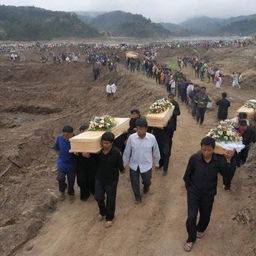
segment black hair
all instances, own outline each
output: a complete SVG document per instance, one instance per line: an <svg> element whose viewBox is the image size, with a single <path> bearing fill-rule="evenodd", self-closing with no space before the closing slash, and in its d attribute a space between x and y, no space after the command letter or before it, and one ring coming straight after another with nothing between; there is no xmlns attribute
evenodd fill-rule
<svg viewBox="0 0 256 256"><path fill-rule="evenodd" d="M206 91L206 87L201 87L201 89L205 89Z"/></svg>
<svg viewBox="0 0 256 256"><path fill-rule="evenodd" d="M112 132L106 132L102 135L101 140L102 141L108 141L112 143L114 142L115 136Z"/></svg>
<svg viewBox="0 0 256 256"><path fill-rule="evenodd" d="M169 93L168 97L174 97L176 96L172 93Z"/></svg>
<svg viewBox="0 0 256 256"><path fill-rule="evenodd" d="M227 93L225 92L223 92L222 95L223 98L226 98L227 97Z"/></svg>
<svg viewBox="0 0 256 256"><path fill-rule="evenodd" d="M82 125L79 129L79 131L83 131L88 129L90 127L87 125Z"/></svg>
<svg viewBox="0 0 256 256"><path fill-rule="evenodd" d="M239 120L239 126L245 127L243 126L249 126L247 124L247 120Z"/></svg>
<svg viewBox="0 0 256 256"><path fill-rule="evenodd" d="M140 118L136 120L136 127L142 127L147 128L148 126L148 124L145 118Z"/></svg>
<svg viewBox="0 0 256 256"><path fill-rule="evenodd" d="M140 111L138 109L134 109L129 112L132 114L134 113L139 115L140 117Z"/></svg>
<svg viewBox="0 0 256 256"><path fill-rule="evenodd" d="M64 132L62 133L73 133L73 128L70 126L64 126L62 131Z"/></svg>
<svg viewBox="0 0 256 256"><path fill-rule="evenodd" d="M241 112L238 114L238 118L241 119L247 119L247 113L245 112Z"/></svg>
<svg viewBox="0 0 256 256"><path fill-rule="evenodd" d="M201 141L201 146L204 146L202 145L207 146L212 146L213 150L215 147L215 141L212 137L206 136L208 137L204 137Z"/></svg>

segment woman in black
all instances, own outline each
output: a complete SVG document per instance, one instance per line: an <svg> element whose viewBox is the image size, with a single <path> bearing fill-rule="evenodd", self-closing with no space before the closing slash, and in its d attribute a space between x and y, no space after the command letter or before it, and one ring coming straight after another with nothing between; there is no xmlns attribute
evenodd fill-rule
<svg viewBox="0 0 256 256"><path fill-rule="evenodd" d="M96 154L82 153L77 156L77 183L80 188L80 200L85 201L90 197L90 193L94 195L95 191L95 179L97 163L97 156ZM88 128L89 127L85 125L80 127L80 133L85 132Z"/></svg>

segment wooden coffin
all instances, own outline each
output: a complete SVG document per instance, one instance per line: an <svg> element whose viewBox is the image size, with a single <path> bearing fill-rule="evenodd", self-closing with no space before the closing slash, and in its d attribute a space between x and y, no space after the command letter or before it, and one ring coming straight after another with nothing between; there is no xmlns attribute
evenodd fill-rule
<svg viewBox="0 0 256 256"><path fill-rule="evenodd" d="M133 51L130 51L126 53L126 58L138 58L139 56L139 54Z"/></svg>
<svg viewBox="0 0 256 256"><path fill-rule="evenodd" d="M249 120L253 119L255 114L255 110L252 108L248 108L244 106L243 106L237 110L238 115L240 112L243 112L247 113L247 119Z"/></svg>
<svg viewBox="0 0 256 256"><path fill-rule="evenodd" d="M228 151L220 145L216 144L215 146L214 153L217 154L223 155Z"/></svg>
<svg viewBox="0 0 256 256"><path fill-rule="evenodd" d="M173 106L172 108L168 108L165 112L159 113L158 114L152 113L147 114L146 117L148 124L148 126L162 128L166 127L166 126L168 122L172 116L174 108Z"/></svg>
<svg viewBox="0 0 256 256"><path fill-rule="evenodd" d="M101 140L101 136L106 132L104 131L87 131L85 132L80 134L70 139L70 141L71 147L70 152L74 153L76 152L80 153L84 152L91 153L96 153L100 151L101 150L101 146L100 142ZM111 133L112 131L117 138L119 136L128 130L129 126L129 118L115 118L116 124L116 126L111 129Z"/></svg>

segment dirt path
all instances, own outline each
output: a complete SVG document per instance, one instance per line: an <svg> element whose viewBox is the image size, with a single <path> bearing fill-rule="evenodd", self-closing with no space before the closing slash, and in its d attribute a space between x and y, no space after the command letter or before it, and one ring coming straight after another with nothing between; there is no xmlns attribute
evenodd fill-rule
<svg viewBox="0 0 256 256"><path fill-rule="evenodd" d="M182 114L179 118L177 131L175 135L170 167L168 176L163 177L160 172L154 171L151 193L143 198L143 202L140 206L133 203L133 197L127 173L121 176L118 188L116 218L113 228L105 229L102 223L97 221L98 211L96 203L92 198L86 203L80 201L77 196L75 202L66 201L59 203L56 211L50 216L36 238L24 245L15 255L34 256L79 256L84 255L109 256L113 255L165 256L188 255L181 249L187 236L185 228L186 212L186 194L182 178L189 156L199 149L200 138L213 126L214 113L207 113L208 118L205 125L199 128L192 119L185 107L181 105ZM233 243L223 229L224 222L232 224L231 215L233 206L227 207L234 194L227 194L222 191L219 184L219 193L216 199L212 218L207 235L203 240L198 242L190 255L205 256L239 255L232 249ZM147 83L154 83L150 79Z"/></svg>

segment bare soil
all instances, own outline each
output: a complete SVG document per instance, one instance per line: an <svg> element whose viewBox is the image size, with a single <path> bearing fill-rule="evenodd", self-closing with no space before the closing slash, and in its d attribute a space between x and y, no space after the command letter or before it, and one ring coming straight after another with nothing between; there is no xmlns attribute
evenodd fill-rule
<svg viewBox="0 0 256 256"><path fill-rule="evenodd" d="M178 128L175 136L168 177L163 177L159 171L154 171L152 188L150 194L144 197L142 205L134 205L132 193L127 173L121 176L118 188L116 219L112 228L105 229L102 222L97 221L98 209L93 197L87 202L80 202L77 189L76 201L59 202L56 181L56 154L50 149L57 134L61 133L62 126L69 124L77 129L95 116L101 114L109 114L113 116L127 117L131 108L138 108L145 114L149 105L157 98L167 96L164 87L138 73L132 74L119 65L117 71L110 73L104 69L99 80L92 81L91 67L83 63L76 63L56 65L39 63L29 55L27 61L16 64L11 63L2 57L0 77L0 128L1 134L0 164L1 168L0 175L0 249L1 255L49 256L68 255L119 255L166 256L186 255L181 248L187 236L185 228L186 212L186 193L182 179L189 156L198 150L200 140L216 123L216 108L206 113L206 121L204 127L198 127L192 119L185 106L181 105L182 113L178 121ZM196 243L191 255L204 256L251 256L256 255L255 217L256 177L255 150L251 152L251 160L246 166L238 169L233 181L232 192L228 193L223 191L220 177L219 192L216 198L211 222L205 237ZM235 116L236 111L245 100L256 97L255 90L248 85L241 90L234 90L227 82L219 91L211 84L194 80L192 69L188 68L183 71L190 79L206 87L212 99L217 99L222 91L227 91L231 101L230 117ZM110 80L114 80L118 86L117 97L113 102L106 102L105 85ZM159 54L159 59L162 63L170 58L185 55L191 55L196 52L188 49L167 52L163 51ZM228 70L231 62L224 60L231 58L234 53L222 48L218 59L224 63L223 70ZM214 61L215 52L208 57ZM197 54L207 54L198 50ZM244 67L247 71L249 66Z"/></svg>

